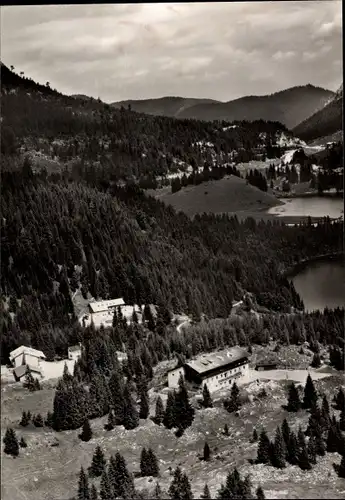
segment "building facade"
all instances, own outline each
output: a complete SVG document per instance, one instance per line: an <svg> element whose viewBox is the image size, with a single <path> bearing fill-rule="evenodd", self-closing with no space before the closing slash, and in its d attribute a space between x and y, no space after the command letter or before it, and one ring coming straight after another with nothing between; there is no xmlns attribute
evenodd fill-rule
<svg viewBox="0 0 345 500"><path fill-rule="evenodd" d="M194 384L201 389L206 384L210 392L212 392L231 386L235 380L238 383L244 382L249 379L249 353L241 348L235 347L220 352L203 354L189 361L182 367L176 368L168 372L168 386L172 388L177 388L179 379L182 373L186 380Z"/></svg>
<svg viewBox="0 0 345 500"><path fill-rule="evenodd" d="M15 368L22 365L27 365L31 368L39 368L40 364L40 361L46 359L46 358L43 352L26 346L21 346L16 349L9 354L10 361Z"/></svg>
<svg viewBox="0 0 345 500"><path fill-rule="evenodd" d="M120 298L111 300L90 302L88 305L88 311L80 316L79 323L84 327L88 327L93 323L95 328L98 329L102 326L106 328L112 326L113 322L114 312L120 309L123 316L129 324L132 320L134 310L137 315L139 324L142 320L142 308L137 305L126 305L123 299Z"/></svg>

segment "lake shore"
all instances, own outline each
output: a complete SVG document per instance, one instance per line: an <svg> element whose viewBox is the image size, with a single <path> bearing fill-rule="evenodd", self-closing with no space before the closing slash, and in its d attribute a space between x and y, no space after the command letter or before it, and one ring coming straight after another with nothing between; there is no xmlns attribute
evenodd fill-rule
<svg viewBox="0 0 345 500"><path fill-rule="evenodd" d="M314 262L330 261L334 261L339 262L344 261L345 255L344 250L340 250L342 251L325 254L320 254L300 261L295 263L282 271L282 276L286 277L291 279L304 269L310 264Z"/></svg>

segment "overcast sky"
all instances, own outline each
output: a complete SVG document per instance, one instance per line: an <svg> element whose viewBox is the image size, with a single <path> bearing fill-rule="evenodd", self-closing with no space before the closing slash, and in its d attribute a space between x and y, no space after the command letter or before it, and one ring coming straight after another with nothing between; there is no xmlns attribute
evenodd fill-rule
<svg viewBox="0 0 345 500"><path fill-rule="evenodd" d="M341 2L337 0L321 1L218 3L105 5L45 6L19 6L1 7L1 59L6 64L42 83L49 81L52 87L66 94L86 94L110 102L125 99L139 99L166 96L208 97L225 101L248 95L263 95L290 87L310 83L336 91L342 82L342 21Z"/></svg>

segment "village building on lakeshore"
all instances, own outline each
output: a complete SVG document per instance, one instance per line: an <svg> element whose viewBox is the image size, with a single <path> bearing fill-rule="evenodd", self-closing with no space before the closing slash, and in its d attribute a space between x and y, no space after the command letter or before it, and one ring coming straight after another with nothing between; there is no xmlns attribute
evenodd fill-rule
<svg viewBox="0 0 345 500"><path fill-rule="evenodd" d="M200 355L190 360L180 367L173 369L168 372L168 387L177 389L180 376L183 375L186 381L190 382L202 389L206 383L210 393L227 387L231 387L234 381L238 383L248 379L249 361L250 353L239 347L233 347L222 351Z"/></svg>

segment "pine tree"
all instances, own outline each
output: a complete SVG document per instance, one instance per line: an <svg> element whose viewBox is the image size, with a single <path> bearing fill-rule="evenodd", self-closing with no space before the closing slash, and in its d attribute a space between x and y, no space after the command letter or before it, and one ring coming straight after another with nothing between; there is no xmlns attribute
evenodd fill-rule
<svg viewBox="0 0 345 500"><path fill-rule="evenodd" d="M306 431L306 435L310 436L316 433L318 428L322 429L321 428L321 424L322 420L321 416L321 412L318 406L319 405L314 405L311 409L307 427Z"/></svg>
<svg viewBox="0 0 345 500"><path fill-rule="evenodd" d="M205 385L204 383L203 390L203 400L202 404L204 408L212 408L213 406L213 404L211 396L206 383Z"/></svg>
<svg viewBox="0 0 345 500"><path fill-rule="evenodd" d="M32 421L35 427L43 427L44 425L44 423L43 418L41 414L38 414L33 417Z"/></svg>
<svg viewBox="0 0 345 500"><path fill-rule="evenodd" d="M234 412L238 411L240 407L240 401L239 396L240 392L236 383L235 381L232 386L231 391L230 399L226 401L225 401L224 405L227 411L231 413Z"/></svg>
<svg viewBox="0 0 345 500"><path fill-rule="evenodd" d="M313 436L314 434L315 440L315 451L316 455L320 456L324 456L326 451L326 445L324 440L322 434L320 426L319 426L317 427L316 427Z"/></svg>
<svg viewBox="0 0 345 500"><path fill-rule="evenodd" d="M82 431L79 437L81 440L87 442L91 440L92 436L92 430L88 419L85 419L82 427Z"/></svg>
<svg viewBox="0 0 345 500"><path fill-rule="evenodd" d="M285 444L286 450L289 444L291 432L288 422L286 418L284 418L281 428L282 434L282 436Z"/></svg>
<svg viewBox="0 0 345 500"><path fill-rule="evenodd" d="M322 430L324 431L328 431L331 422L330 417L329 405L326 394L323 397L321 411L320 425Z"/></svg>
<svg viewBox="0 0 345 500"><path fill-rule="evenodd" d="M209 461L210 459L210 450L209 446L207 442L205 442L203 453L203 460L205 461Z"/></svg>
<svg viewBox="0 0 345 500"><path fill-rule="evenodd" d="M90 490L90 500L98 500L98 495L96 487L93 483Z"/></svg>
<svg viewBox="0 0 345 500"><path fill-rule="evenodd" d="M345 478L345 452L342 456L341 462L337 469L337 473L340 478Z"/></svg>
<svg viewBox="0 0 345 500"><path fill-rule="evenodd" d="M27 413L24 410L22 413L22 417L20 423L18 424L24 427L26 427L29 423L29 421Z"/></svg>
<svg viewBox="0 0 345 500"><path fill-rule="evenodd" d="M159 474L159 468L158 461L156 456L151 448L149 448L147 452L147 465L148 463L147 470L148 474L146 474L150 476L157 477Z"/></svg>
<svg viewBox="0 0 345 500"><path fill-rule="evenodd" d="M304 390L303 407L309 409L307 408L311 408L316 405L318 397L315 388L314 384L310 375L309 373L308 375L305 386Z"/></svg>
<svg viewBox="0 0 345 500"><path fill-rule="evenodd" d="M140 403L139 418L142 419L147 419L149 415L149 404L148 389L146 380L142 380L140 388Z"/></svg>
<svg viewBox="0 0 345 500"><path fill-rule="evenodd" d="M111 500L114 498L112 489L111 484L110 477L107 471L105 470L104 470L101 477L100 486L100 496L101 500Z"/></svg>
<svg viewBox="0 0 345 500"><path fill-rule="evenodd" d="M211 500L211 497L208 485L206 484L205 484L203 492L201 496L200 497L201 499L206 500Z"/></svg>
<svg viewBox="0 0 345 500"><path fill-rule="evenodd" d="M286 466L285 461L285 453L286 453L285 449L284 440L280 428L278 427L276 431L275 438L273 445L273 456L272 465L277 468L283 468Z"/></svg>
<svg viewBox="0 0 345 500"><path fill-rule="evenodd" d="M257 453L257 463L269 464L270 460L270 441L268 437L265 429L263 429L260 434Z"/></svg>
<svg viewBox="0 0 345 500"><path fill-rule="evenodd" d="M78 500L90 500L90 493L89 489L88 478L84 471L83 466L80 471L79 477L78 490L78 494L77 496Z"/></svg>
<svg viewBox="0 0 345 500"><path fill-rule="evenodd" d="M27 444L24 438L25 437L21 437L19 444L20 447L23 448L27 448Z"/></svg>
<svg viewBox="0 0 345 500"><path fill-rule="evenodd" d="M159 395L156 401L155 414L154 420L156 424L161 425L161 424L163 421L165 412L163 402L160 396Z"/></svg>
<svg viewBox="0 0 345 500"><path fill-rule="evenodd" d="M179 434L181 436L185 429L189 427L193 422L195 410L191 405L189 401L189 396L182 375L179 382L179 389L175 395L174 408L174 413Z"/></svg>
<svg viewBox="0 0 345 500"><path fill-rule="evenodd" d="M109 382L109 387L112 403L117 425L122 425L124 420L125 407L124 406L124 386L122 373L117 372L119 371L114 370L110 377Z"/></svg>
<svg viewBox="0 0 345 500"><path fill-rule="evenodd" d="M287 411L292 412L296 412L301 408L301 404L298 391L293 381L289 386L288 397Z"/></svg>
<svg viewBox="0 0 345 500"><path fill-rule="evenodd" d="M89 468L89 475L92 477L97 477L101 476L106 467L106 460L103 452L100 446L98 444L93 455L91 465Z"/></svg>
<svg viewBox="0 0 345 500"><path fill-rule="evenodd" d="M257 442L258 438L258 434L256 428L253 429L252 440L253 442Z"/></svg>
<svg viewBox="0 0 345 500"><path fill-rule="evenodd" d="M309 441L307 447L307 453L311 464L316 464L316 446L315 437L313 434L311 437L310 435Z"/></svg>
<svg viewBox="0 0 345 500"><path fill-rule="evenodd" d="M139 425L139 415L137 410L136 405L132 397L129 385L127 382L124 392L124 415L123 424L126 430L131 430L135 428Z"/></svg>
<svg viewBox="0 0 345 500"><path fill-rule="evenodd" d="M256 491L256 496L257 500L265 500L265 498L266 498L263 490L261 486L259 485Z"/></svg>
<svg viewBox="0 0 345 500"><path fill-rule="evenodd" d="M168 429L172 429L172 428L177 426L177 421L175 409L175 401L176 395L175 391L170 391L168 394L167 402L164 416L163 421L164 426Z"/></svg>

